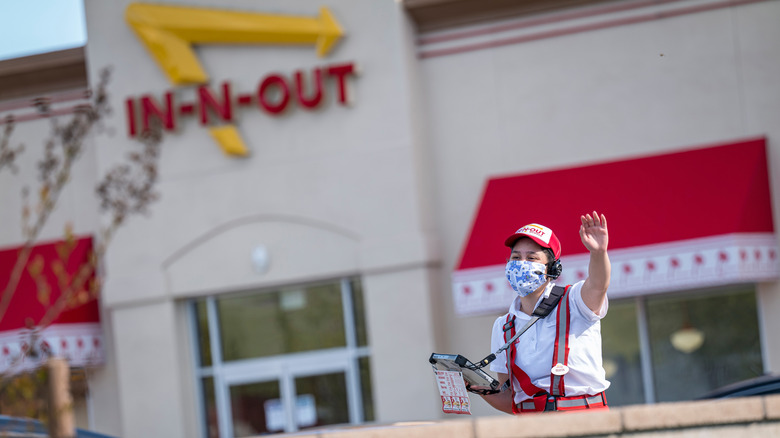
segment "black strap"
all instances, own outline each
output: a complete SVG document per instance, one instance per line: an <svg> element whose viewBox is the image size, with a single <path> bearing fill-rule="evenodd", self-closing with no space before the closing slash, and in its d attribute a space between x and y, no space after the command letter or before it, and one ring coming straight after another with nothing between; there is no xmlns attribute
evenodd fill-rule
<svg viewBox="0 0 780 438"><path fill-rule="evenodd" d="M546 317L555 308L566 291L565 287L554 285L550 294L550 295L541 302L534 311L532 315L542 318ZM510 319L503 327L503 331L506 332L510 330L514 325L515 318L513 314Z"/></svg>
<svg viewBox="0 0 780 438"><path fill-rule="evenodd" d="M549 296L542 301L533 312L532 317L523 328L516 332L514 336L508 341L498 350L488 356L477 364L478 367L483 367L495 360L496 355L507 349L513 342L537 321L547 316L557 305L566 291L565 287L555 285L552 290ZM507 322L504 324L503 329L506 340L506 332L514 328L515 316L510 314Z"/></svg>
<svg viewBox="0 0 780 438"><path fill-rule="evenodd" d="M488 389L490 388L482 389L476 389L472 387L471 386L467 381L465 385L467 391L473 393L481 395L489 395L499 393L505 390L500 388L496 389Z"/></svg>
<svg viewBox="0 0 780 438"><path fill-rule="evenodd" d="M532 315L538 316L542 318L546 317L557 305L564 294L567 288L555 285L552 289L550 295L541 302L534 311Z"/></svg>

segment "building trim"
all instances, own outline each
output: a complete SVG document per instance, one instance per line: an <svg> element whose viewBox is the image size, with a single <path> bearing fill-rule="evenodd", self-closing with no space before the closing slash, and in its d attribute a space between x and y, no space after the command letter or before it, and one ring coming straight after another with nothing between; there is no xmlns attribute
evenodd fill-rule
<svg viewBox="0 0 780 438"><path fill-rule="evenodd" d="M86 89L88 84L86 68L85 50L84 46L75 48L0 61L0 101L37 97L66 90L81 90Z"/></svg>
<svg viewBox="0 0 780 438"><path fill-rule="evenodd" d="M418 40L418 57L424 59L457 54L517 44L602 29L663 19L768 1L771 0L727 0L662 10L655 10L636 15L610 18L599 21L562 27L555 29L533 31L519 35L489 38L507 32L520 31L537 26L561 23L656 6L682 2L691 2L687 0L662 0L660 1L645 1L621 5L614 5L578 11L555 14L550 16L530 19L523 19L483 28L466 30L447 34L424 36ZM429 48L430 47L461 40L460 44L454 43L448 46ZM485 41L468 41L472 38L486 37Z"/></svg>

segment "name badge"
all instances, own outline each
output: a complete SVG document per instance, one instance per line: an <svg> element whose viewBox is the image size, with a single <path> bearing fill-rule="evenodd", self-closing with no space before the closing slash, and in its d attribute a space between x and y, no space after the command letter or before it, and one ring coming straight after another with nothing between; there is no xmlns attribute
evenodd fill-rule
<svg viewBox="0 0 780 438"><path fill-rule="evenodd" d="M569 367L563 364L559 363L556 364L556 365L552 367L551 372L554 375L561 376L567 374L569 371Z"/></svg>

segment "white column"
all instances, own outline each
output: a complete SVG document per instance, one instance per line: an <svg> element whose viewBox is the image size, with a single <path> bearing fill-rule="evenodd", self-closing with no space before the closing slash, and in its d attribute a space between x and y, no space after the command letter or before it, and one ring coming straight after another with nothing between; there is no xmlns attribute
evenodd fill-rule
<svg viewBox="0 0 780 438"><path fill-rule="evenodd" d="M379 274L370 274L363 277L367 319L369 327L369 341L372 353L370 358L373 398L376 420L381 423L399 421L428 420L440 417L441 404L434 377L427 361L434 348L434 328L431 320L432 310L430 304L430 269L423 267Z"/></svg>
<svg viewBox="0 0 780 438"><path fill-rule="evenodd" d="M190 365L181 362L176 326L174 302L166 300L149 302L130 307L115 308L113 313L114 345L116 349L122 429L122 436L128 438L159 436L174 438L185 438L184 415L181 399L181 368Z"/></svg>
<svg viewBox="0 0 780 438"><path fill-rule="evenodd" d="M759 325L759 330L761 338L761 346L764 369L765 373L773 372L775 373L780 372L780 341L777 337L772 335L780 332L780 321L777 317L780 312L780 283L776 282L770 283L757 284L757 301Z"/></svg>

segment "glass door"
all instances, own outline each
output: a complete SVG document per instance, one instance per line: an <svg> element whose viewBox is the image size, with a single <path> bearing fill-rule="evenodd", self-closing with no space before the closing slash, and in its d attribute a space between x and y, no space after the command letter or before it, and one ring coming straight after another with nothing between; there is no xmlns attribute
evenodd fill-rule
<svg viewBox="0 0 780 438"><path fill-rule="evenodd" d="M222 392L225 400L224 415L220 419L221 436L240 437L271 433L292 432L304 429L337 424L358 423L363 421L360 382L360 370L356 363L345 360L343 353L333 351L300 354L293 357L247 361L240 364L224 365L224 379Z"/></svg>
<svg viewBox="0 0 780 438"><path fill-rule="evenodd" d="M297 428L302 429L334 424L350 423L348 403L346 373L338 372L334 373L300 377L296 377L294 381L296 394L295 419Z"/></svg>
<svg viewBox="0 0 780 438"><path fill-rule="evenodd" d="M197 380L199 388L198 408L203 414L203 437L212 438L244 437L270 433L289 432L335 424L357 424L374 419L370 380L370 350L368 346L360 280L346 278L341 280L262 291L248 291L193 300L191 315Z"/></svg>
<svg viewBox="0 0 780 438"><path fill-rule="evenodd" d="M280 386L278 381L266 381L229 386L232 429L234 437L243 437L284 431L286 422L283 415L283 410L280 405Z"/></svg>

